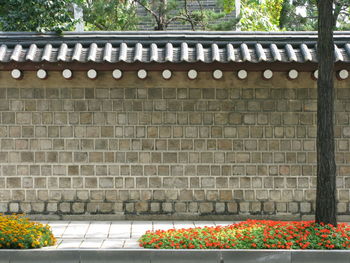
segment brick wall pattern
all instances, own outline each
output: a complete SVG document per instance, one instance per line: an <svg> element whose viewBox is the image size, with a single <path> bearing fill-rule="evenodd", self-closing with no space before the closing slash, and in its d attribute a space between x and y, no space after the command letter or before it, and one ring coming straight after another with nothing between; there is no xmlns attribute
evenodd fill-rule
<svg viewBox="0 0 350 263"><path fill-rule="evenodd" d="M141 217L162 215L166 218L176 217L237 216L298 217L314 213L316 175L316 82L305 72L296 80L288 80L285 73L275 73L273 80L262 80L260 72L249 72L249 77L244 81L236 79L232 73L226 71L223 80L213 80L210 73L200 72L197 80L188 80L185 72L175 72L171 80L166 81L161 78L159 72L151 72L146 80L137 79L134 72L126 73L122 80L113 80L110 72L100 73L98 80L90 80L82 73L76 73L73 80L64 80L58 72L52 72L47 80L38 80L34 73L26 73L24 80L12 80L6 72L1 72L0 95L1 122L0 127L0 211L53 215L85 215L104 214ZM349 146L350 132L349 120L350 81L336 81L336 108L335 129L338 172L338 213L345 215L349 214L350 160Z"/></svg>

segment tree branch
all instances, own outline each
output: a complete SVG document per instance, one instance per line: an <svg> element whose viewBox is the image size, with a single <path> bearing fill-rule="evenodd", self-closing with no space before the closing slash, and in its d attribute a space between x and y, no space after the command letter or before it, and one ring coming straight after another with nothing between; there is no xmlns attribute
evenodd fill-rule
<svg viewBox="0 0 350 263"><path fill-rule="evenodd" d="M142 3L143 2L139 0L135 0L135 2L139 3L144 9L155 17L158 22L158 15L151 9L146 5Z"/></svg>
<svg viewBox="0 0 350 263"><path fill-rule="evenodd" d="M192 19L189 14L188 5L187 0L185 0L185 12L187 19L187 20L191 25L192 30L195 31L194 24Z"/></svg>

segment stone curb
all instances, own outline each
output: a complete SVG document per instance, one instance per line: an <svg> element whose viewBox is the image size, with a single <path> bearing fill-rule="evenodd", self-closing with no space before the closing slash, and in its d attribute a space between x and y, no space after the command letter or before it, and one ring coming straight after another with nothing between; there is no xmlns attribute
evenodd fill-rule
<svg viewBox="0 0 350 263"><path fill-rule="evenodd" d="M165 250L143 249L76 249L56 250L52 249L28 250L5 250L0 250L0 263L39 263L43 262L56 263L104 263L121 262L126 263L130 262L137 263L179 263L193 262L210 263L251 263L255 262L264 263L322 263L330 262L335 263L350 263L350 251L340 250L326 251L328 250L213 250Z"/></svg>

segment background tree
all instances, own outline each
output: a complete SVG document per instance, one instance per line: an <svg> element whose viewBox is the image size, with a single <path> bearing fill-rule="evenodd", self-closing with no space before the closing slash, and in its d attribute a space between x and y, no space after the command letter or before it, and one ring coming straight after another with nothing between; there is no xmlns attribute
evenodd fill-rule
<svg viewBox="0 0 350 263"><path fill-rule="evenodd" d="M217 12L213 10L203 8L202 0L185 0L181 1L177 0L136 0L134 1L143 7L146 12L150 15L155 23L154 30L166 30L171 23L176 23L189 24L192 30L198 30L196 29L206 30L212 28L214 28L220 24L217 20L227 15L223 12Z"/></svg>
<svg viewBox="0 0 350 263"><path fill-rule="evenodd" d="M289 0L284 0L280 18L280 28L288 30L298 30L302 31L307 30L317 30L318 13L316 0L293 0L292 2ZM349 18L350 18L350 0L338 0L334 1L333 22L334 22L335 30L349 30L350 28Z"/></svg>
<svg viewBox="0 0 350 263"><path fill-rule="evenodd" d="M280 14L282 9L283 0L266 0L262 1L254 0L242 1L241 11L241 15L237 26L243 31L279 31Z"/></svg>
<svg viewBox="0 0 350 263"><path fill-rule="evenodd" d="M334 145L333 117L334 115L334 82L333 78L334 72L334 52L333 29L334 25L333 8L333 0L318 0L318 44L317 53L319 65L318 66L319 77L317 83L318 94L317 105L317 182L316 205L316 222L337 225L336 214L336 169Z"/></svg>
<svg viewBox="0 0 350 263"><path fill-rule="evenodd" d="M241 0L241 10L240 15L237 19L237 23L231 29L231 30L235 27L239 28L242 31L279 31L280 17L283 5L283 0ZM232 12L235 8L235 0L224 0L224 4L223 2L225 12Z"/></svg>
<svg viewBox="0 0 350 263"><path fill-rule="evenodd" d="M87 30L102 30L106 31L117 30L136 30L137 28L138 19L136 11L136 7L133 1L123 0L85 0L80 4L83 9L83 17L85 24Z"/></svg>
<svg viewBox="0 0 350 263"><path fill-rule="evenodd" d="M72 30L75 22L72 16L72 0L30 0L32 1L24 0L0 0L0 29L3 31L36 31L40 32L47 31L53 31L60 32L64 30Z"/></svg>
<svg viewBox="0 0 350 263"><path fill-rule="evenodd" d="M317 7L317 0L252 0L241 0L241 14L238 23L238 27L243 31L278 31L282 30L297 31L316 31L318 14ZM334 2L334 20L335 30L350 30L350 25L349 21L350 17L350 0L338 0ZM235 7L235 0L224 0L224 11L232 11ZM230 30L234 29L234 24Z"/></svg>

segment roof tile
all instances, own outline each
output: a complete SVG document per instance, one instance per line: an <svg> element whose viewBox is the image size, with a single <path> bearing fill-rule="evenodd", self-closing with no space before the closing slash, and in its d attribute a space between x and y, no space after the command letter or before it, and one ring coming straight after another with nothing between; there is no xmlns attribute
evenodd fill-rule
<svg viewBox="0 0 350 263"><path fill-rule="evenodd" d="M70 62L75 61L81 63L92 62L96 63L107 62L111 63L124 62L130 63L139 62L155 62L159 63L168 62L178 63L183 62L193 63L198 62L210 63L215 62L225 63L230 62L240 63L247 62L257 63L262 62L297 62L301 63L308 62L317 63L316 48L317 34L313 32L287 32L277 33L245 32L87 32L78 34L70 32L60 36L49 33L45 34L15 33L0 33L0 63L19 62ZM335 62L343 62L350 63L350 32L336 32L334 36L335 42Z"/></svg>

